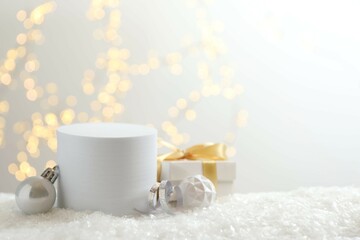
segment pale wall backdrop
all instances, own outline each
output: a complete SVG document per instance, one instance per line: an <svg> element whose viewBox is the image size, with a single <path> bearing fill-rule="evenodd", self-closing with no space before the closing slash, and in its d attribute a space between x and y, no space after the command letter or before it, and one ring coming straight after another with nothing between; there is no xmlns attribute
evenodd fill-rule
<svg viewBox="0 0 360 240"><path fill-rule="evenodd" d="M56 146L53 129L64 123L100 120L149 124L157 128L161 137L182 147L206 141L225 141L229 146L229 156L237 161L237 192L288 190L304 186L360 185L360 27L360 3L356 1L264 1L161 0L149 1L144 0L72 1L13 1L7 0L0 3L0 191L13 192L19 180L40 172L47 165L54 164ZM34 14L28 14L40 4Z"/></svg>

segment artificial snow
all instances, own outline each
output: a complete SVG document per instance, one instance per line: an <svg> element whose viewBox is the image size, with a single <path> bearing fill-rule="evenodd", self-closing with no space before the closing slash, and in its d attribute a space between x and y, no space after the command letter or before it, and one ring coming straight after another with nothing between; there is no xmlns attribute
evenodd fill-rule
<svg viewBox="0 0 360 240"><path fill-rule="evenodd" d="M218 199L217 203L206 209L198 209L175 215L170 215L160 212L149 215L118 217L104 214L100 212L78 212L71 210L59 209L55 208L46 214L34 215L24 215L18 209L14 200L14 195L0 193L0 239L35 239L75 239L102 239L106 240L117 239L230 239L360 239L360 189L351 187L345 188L337 188L305 188L289 192L269 193L236 194Z"/></svg>

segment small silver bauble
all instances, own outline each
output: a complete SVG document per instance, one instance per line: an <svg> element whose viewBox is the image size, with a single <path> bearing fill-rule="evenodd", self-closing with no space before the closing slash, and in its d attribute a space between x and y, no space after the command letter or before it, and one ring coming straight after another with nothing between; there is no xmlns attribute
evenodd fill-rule
<svg viewBox="0 0 360 240"><path fill-rule="evenodd" d="M56 167L47 169L42 173L41 177L30 177L20 183L15 192L16 202L18 206L24 213L29 214L33 214L44 213L51 209L55 202L56 198L56 193L55 189L53 185L58 176L58 167Z"/></svg>

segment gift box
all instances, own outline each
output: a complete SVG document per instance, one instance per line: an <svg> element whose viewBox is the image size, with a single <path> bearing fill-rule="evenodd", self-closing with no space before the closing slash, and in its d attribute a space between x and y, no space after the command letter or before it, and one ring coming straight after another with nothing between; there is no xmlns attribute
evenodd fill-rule
<svg viewBox="0 0 360 240"><path fill-rule="evenodd" d="M170 180L173 184L177 184L186 177L195 175L199 174L203 175L207 177L214 182L217 192L217 196L222 196L227 195L233 193L234 189L234 181L236 177L236 162L231 160L219 161L188 160L170 160L162 162L161 171L161 180ZM209 163L210 165L214 164L213 168L212 166L208 167ZM208 175L212 177L206 176Z"/></svg>

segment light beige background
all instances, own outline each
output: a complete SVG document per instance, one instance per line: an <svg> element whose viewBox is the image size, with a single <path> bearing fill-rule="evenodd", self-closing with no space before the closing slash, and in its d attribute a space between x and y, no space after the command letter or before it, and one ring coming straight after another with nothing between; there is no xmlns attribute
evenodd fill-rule
<svg viewBox="0 0 360 240"><path fill-rule="evenodd" d="M229 65L235 71L234 84L240 84L245 90L241 96L230 100L220 96L204 98L192 107L198 115L193 122L181 117L172 120L181 131L190 134L190 140L181 147L205 141L223 141L229 132L236 134L235 142L230 144L236 148L237 172L237 192L287 190L302 186L325 185L360 185L360 157L360 79L359 67L360 59L360 30L357 25L360 20L359 12L360 8L358 1L268 1L256 0L252 1L216 1L207 7L210 18L222 22L225 30L220 34L228 50L224 55L211 61L210 67L217 70L223 65ZM25 97L24 90L20 88L13 90L0 85L0 101L7 100L10 104L10 110L6 115L5 144L0 150L0 191L13 191L17 183L15 177L8 172L8 165L16 162L18 135L14 134L12 128L17 121L30 121L32 112L59 112L66 107L64 97L71 95L78 97L78 104L73 108L77 111L91 111L88 103L94 99L82 93L81 80L86 69L93 69L98 53L106 51L108 45L93 38L93 32L103 23L89 21L86 17L86 12L89 7L89 1L58 1L56 11L47 16L45 22L40 26L45 40L43 44L32 48L39 58L40 68L36 74L37 82L42 85L52 82L58 83L59 106L46 110L40 108L39 102L29 103ZM154 49L162 56L181 49L181 39L190 34L196 41L201 35L196 25L196 8L202 8L202 2L192 9L193 1L153 1L137 0L121 2L122 21L121 34L124 46L131 51L130 62L136 63L145 61L149 50ZM205 57L186 57L182 59L183 72L178 76L172 75L165 66L148 75L132 77L132 88L122 100L126 111L114 120L142 124L151 124L160 129L163 122L169 119L168 110L178 99L188 95L191 91L202 88L195 65L207 61ZM0 59L4 58L8 49L14 46L16 35L23 30L15 15L21 9L30 9L40 2L36 1L19 2L1 1L0 6ZM43 149L40 158L28 160L40 172L48 160L56 159L54 153ZM246 125L240 129L237 125L239 112L247 117ZM97 87L106 82L105 75L97 77ZM160 136L167 137L165 133L160 132Z"/></svg>

